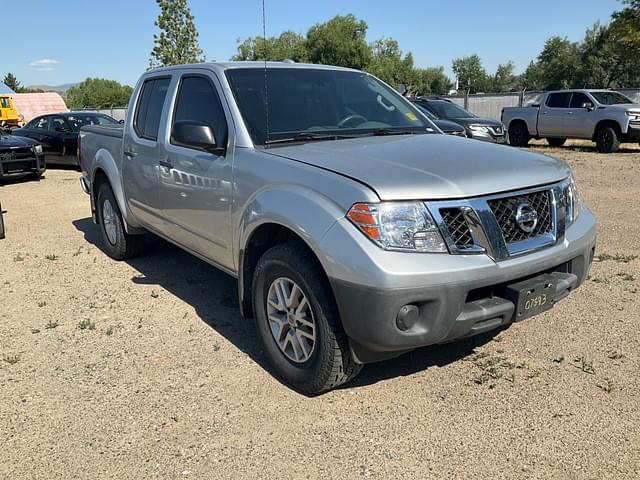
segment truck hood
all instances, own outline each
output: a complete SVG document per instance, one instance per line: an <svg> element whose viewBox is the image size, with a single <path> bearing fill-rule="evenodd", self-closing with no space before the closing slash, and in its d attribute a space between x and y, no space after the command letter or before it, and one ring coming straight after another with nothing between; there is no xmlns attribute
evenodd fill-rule
<svg viewBox="0 0 640 480"><path fill-rule="evenodd" d="M640 112L640 104L635 104L626 104L608 105L599 107L599 108L607 110L620 112L622 113L628 111Z"/></svg>
<svg viewBox="0 0 640 480"><path fill-rule="evenodd" d="M322 168L354 179L372 188L382 200L435 199L450 199L477 196L526 188L555 182L565 179L571 172L565 163L543 155L522 151L513 147L497 145L464 138L438 134L421 134L402 136L371 137L311 143L271 148L268 153Z"/></svg>

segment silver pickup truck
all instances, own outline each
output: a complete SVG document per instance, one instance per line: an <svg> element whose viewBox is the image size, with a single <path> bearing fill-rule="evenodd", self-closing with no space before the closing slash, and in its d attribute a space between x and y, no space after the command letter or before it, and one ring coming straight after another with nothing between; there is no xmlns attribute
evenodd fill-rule
<svg viewBox="0 0 640 480"><path fill-rule="evenodd" d="M551 146L562 146L568 138L593 140L596 144L597 150L602 153L611 153L617 151L621 143L640 142L640 104L636 104L620 93L608 90L565 90L545 93L538 104L527 107L507 107L502 110L502 122L508 129L510 145L519 147L526 146L531 138L546 138Z"/></svg>
<svg viewBox="0 0 640 480"><path fill-rule="evenodd" d="M359 71L327 66L278 63L213 63L155 69L144 74L135 88L124 127L84 126L80 134L81 185L90 196L94 221L99 224L106 253L120 261L142 252L145 231L158 235L237 278L241 313L254 320L267 359L285 383L307 394L317 394L352 379L364 364L386 359L422 346L445 342L497 329L547 310L584 282L594 255L596 233L594 217L583 203L568 166L550 157L442 134L417 108L377 78Z"/></svg>

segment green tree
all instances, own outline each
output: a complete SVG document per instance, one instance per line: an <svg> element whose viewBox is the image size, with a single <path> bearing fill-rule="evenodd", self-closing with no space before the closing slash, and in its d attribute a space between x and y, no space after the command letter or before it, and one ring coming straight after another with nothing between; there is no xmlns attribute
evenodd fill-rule
<svg viewBox="0 0 640 480"><path fill-rule="evenodd" d="M70 108L99 108L115 106L126 106L132 93L132 88L126 85L122 85L116 81L97 78L88 78L84 81L66 91L66 102Z"/></svg>
<svg viewBox="0 0 640 480"><path fill-rule="evenodd" d="M419 68L414 69L412 73L412 81L407 85L411 94L422 95L445 95L452 89L453 85L451 81L444 72L444 67L440 66L441 67L434 67L421 69Z"/></svg>
<svg viewBox="0 0 640 480"><path fill-rule="evenodd" d="M371 59L366 70L394 87L404 84L408 87L411 82L414 73L413 58L411 52L403 57L402 52L399 47L398 42L390 38L382 38L370 45L372 54Z"/></svg>
<svg viewBox="0 0 640 480"><path fill-rule="evenodd" d="M364 69L369 65L372 55L371 48L365 40L367 28L366 21L358 20L352 13L345 16L337 16L325 23L316 24L309 29L306 42L309 59L312 63L317 63Z"/></svg>
<svg viewBox="0 0 640 480"><path fill-rule="evenodd" d="M265 60L278 61L289 59L299 62L304 62L308 61L305 39L300 35L290 31L285 31L277 37L270 37L265 40L263 37L251 37L239 43L237 49L237 54L231 58L235 61L248 61Z"/></svg>
<svg viewBox="0 0 640 480"><path fill-rule="evenodd" d="M20 92L21 88L22 88L20 83L17 79L13 74L9 72L5 76L3 80L3 83L12 90L17 93Z"/></svg>
<svg viewBox="0 0 640 480"><path fill-rule="evenodd" d="M452 68L458 79L460 89L470 89L470 93L487 92L490 88L490 78L483 66L480 57L476 54L453 60L452 64Z"/></svg>
<svg viewBox="0 0 640 480"><path fill-rule="evenodd" d="M491 77L490 86L490 90L493 92L507 92L516 90L518 87L518 79L514 74L515 64L511 61L506 62L508 63L498 65L495 75Z"/></svg>
<svg viewBox="0 0 640 480"><path fill-rule="evenodd" d="M151 53L150 68L171 65L204 62L204 55L198 44L198 33L194 23L194 19L186 0L156 0L161 12L154 24L161 30L159 35L154 34L154 46Z"/></svg>
<svg viewBox="0 0 640 480"><path fill-rule="evenodd" d="M580 65L578 44L570 41L567 39L556 36L551 38L546 42L542 51L538 57L538 62L540 69L542 88L546 90L561 89L565 89L574 86Z"/></svg>
<svg viewBox="0 0 640 480"><path fill-rule="evenodd" d="M609 52L613 58L615 82L620 86L631 87L640 87L640 0L623 0L626 6L623 10L612 15L612 20L608 28Z"/></svg>

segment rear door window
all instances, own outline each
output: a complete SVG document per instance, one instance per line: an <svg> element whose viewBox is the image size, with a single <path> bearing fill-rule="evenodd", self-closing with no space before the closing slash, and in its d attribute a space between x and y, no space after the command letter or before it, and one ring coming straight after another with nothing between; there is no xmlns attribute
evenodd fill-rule
<svg viewBox="0 0 640 480"><path fill-rule="evenodd" d="M571 92L560 92L558 93L554 93L550 95L547 101L547 107L552 108L568 108L571 96Z"/></svg>
<svg viewBox="0 0 640 480"><path fill-rule="evenodd" d="M161 116L170 81L170 78L157 78L145 81L142 90L138 104L134 124L134 129L140 137L155 141L157 138Z"/></svg>

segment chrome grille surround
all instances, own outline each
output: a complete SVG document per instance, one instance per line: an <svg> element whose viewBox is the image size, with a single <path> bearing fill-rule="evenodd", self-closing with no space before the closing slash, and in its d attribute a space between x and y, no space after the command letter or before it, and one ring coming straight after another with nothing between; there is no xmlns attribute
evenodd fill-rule
<svg viewBox="0 0 640 480"><path fill-rule="evenodd" d="M495 260L500 261L556 245L564 239L567 208L565 191L569 184L569 179L558 183L516 191L465 199L440 201L427 201L426 205L438 226L443 236L451 254L481 254L485 253ZM501 209L495 210L492 206L507 205L511 208L518 199L533 199L536 206L543 208L547 206L547 212L539 212L540 220L539 224L531 234L516 235L510 232L511 223L503 218L501 223L499 215L503 213ZM466 228L459 217L463 216ZM468 234L472 240L468 241Z"/></svg>

